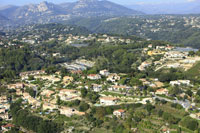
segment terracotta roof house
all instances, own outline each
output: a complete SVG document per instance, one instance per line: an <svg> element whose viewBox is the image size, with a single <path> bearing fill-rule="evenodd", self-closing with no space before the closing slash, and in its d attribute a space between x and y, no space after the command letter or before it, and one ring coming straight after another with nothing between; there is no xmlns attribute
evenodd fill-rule
<svg viewBox="0 0 200 133"><path fill-rule="evenodd" d="M105 105L116 105L119 100L118 98L110 97L101 97L100 100L100 104Z"/></svg>
<svg viewBox="0 0 200 133"><path fill-rule="evenodd" d="M113 73L109 75L107 79L107 81L115 82L119 80L120 80L120 76L117 75L119 74Z"/></svg>
<svg viewBox="0 0 200 133"><path fill-rule="evenodd" d="M169 92L167 89L161 88L163 89L158 89L155 93L155 94L160 95L168 95L168 91Z"/></svg>
<svg viewBox="0 0 200 133"><path fill-rule="evenodd" d="M101 76L98 74L91 74L87 76L88 79L93 80L97 80L101 79Z"/></svg>
<svg viewBox="0 0 200 133"><path fill-rule="evenodd" d="M124 117L125 115L125 110L121 109L117 109L119 110L115 110L113 113L113 115L115 115L117 117Z"/></svg>

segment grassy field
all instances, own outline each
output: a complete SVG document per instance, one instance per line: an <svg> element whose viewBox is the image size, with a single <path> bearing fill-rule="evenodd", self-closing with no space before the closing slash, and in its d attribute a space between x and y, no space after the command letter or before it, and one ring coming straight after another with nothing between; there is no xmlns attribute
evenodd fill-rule
<svg viewBox="0 0 200 133"><path fill-rule="evenodd" d="M199 62L195 64L192 68L187 71L186 72L185 74L191 77L198 77L200 74L200 62Z"/></svg>
<svg viewBox="0 0 200 133"><path fill-rule="evenodd" d="M121 94L112 92L105 91L101 94L103 94L107 96L109 95L114 96L123 97L125 95Z"/></svg>
<svg viewBox="0 0 200 133"><path fill-rule="evenodd" d="M180 109L176 109L172 107L171 108L171 103L166 103L168 104L160 105L156 105L156 108L159 110L160 109L168 113L172 114L178 118L183 118L183 116L184 116L186 112L185 113L184 109L178 110Z"/></svg>

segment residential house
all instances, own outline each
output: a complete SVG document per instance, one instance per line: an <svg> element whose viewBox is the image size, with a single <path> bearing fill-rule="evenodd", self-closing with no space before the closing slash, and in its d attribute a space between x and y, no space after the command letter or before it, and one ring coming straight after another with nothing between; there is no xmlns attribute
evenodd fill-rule
<svg viewBox="0 0 200 133"><path fill-rule="evenodd" d="M81 75L82 73L82 71L80 70L71 70L70 73L75 74Z"/></svg>
<svg viewBox="0 0 200 133"><path fill-rule="evenodd" d="M156 49L163 49L163 50L167 47L165 46L156 46Z"/></svg>
<svg viewBox="0 0 200 133"><path fill-rule="evenodd" d="M157 55L161 55L165 54L165 52L160 50L151 50L153 51L149 51L146 53L150 56Z"/></svg>
<svg viewBox="0 0 200 133"><path fill-rule="evenodd" d="M176 81L170 81L170 85L174 86L177 85L185 85L189 86L190 84L190 80L178 80Z"/></svg>
<svg viewBox="0 0 200 133"><path fill-rule="evenodd" d="M76 111L75 114L81 116L85 115L87 113L83 112Z"/></svg>
<svg viewBox="0 0 200 133"><path fill-rule="evenodd" d="M37 75L33 77L37 79L48 80L52 82L53 83L61 81L59 80L61 79L54 76L56 75L41 75L43 76L39 75Z"/></svg>
<svg viewBox="0 0 200 133"><path fill-rule="evenodd" d="M107 78L107 81L115 82L120 80L120 76L119 76L115 73L110 74Z"/></svg>
<svg viewBox="0 0 200 133"><path fill-rule="evenodd" d="M1 126L2 131L6 132L10 130L12 130L10 129L15 127L15 126L11 124L9 124Z"/></svg>
<svg viewBox="0 0 200 133"><path fill-rule="evenodd" d="M113 115L117 117L121 117L124 118L125 116L125 110L121 109L117 109L119 110L115 110L113 113Z"/></svg>
<svg viewBox="0 0 200 133"><path fill-rule="evenodd" d="M145 79L140 79L138 80L142 81L143 85L150 85L152 83L150 82Z"/></svg>
<svg viewBox="0 0 200 133"><path fill-rule="evenodd" d="M50 90L43 90L41 93L41 95L48 97L49 97L55 93L54 91Z"/></svg>
<svg viewBox="0 0 200 133"><path fill-rule="evenodd" d="M76 97L78 97L78 93L77 90L61 89L63 90L60 90L59 94L57 95L61 98L60 99L64 101L72 99Z"/></svg>
<svg viewBox="0 0 200 133"><path fill-rule="evenodd" d="M41 102L31 97L28 98L28 103L36 107L40 107L41 103Z"/></svg>
<svg viewBox="0 0 200 133"><path fill-rule="evenodd" d="M65 84L69 84L74 80L73 77L68 76L64 76L66 77L63 77L63 83Z"/></svg>
<svg viewBox="0 0 200 133"><path fill-rule="evenodd" d="M20 96L24 94L23 93L22 90L18 89L16 89L16 95Z"/></svg>
<svg viewBox="0 0 200 133"><path fill-rule="evenodd" d="M169 46L169 45L164 49L167 50L171 50L175 47L172 46Z"/></svg>
<svg viewBox="0 0 200 133"><path fill-rule="evenodd" d="M92 84L92 90L96 92L100 92L102 89L102 85L94 84Z"/></svg>
<svg viewBox="0 0 200 133"><path fill-rule="evenodd" d="M5 120L10 120L10 116L7 111L6 113L0 114L0 117Z"/></svg>
<svg viewBox="0 0 200 133"><path fill-rule="evenodd" d="M18 83L14 84L11 84L6 87L9 89L20 89L24 88L24 84L22 83Z"/></svg>
<svg viewBox="0 0 200 133"><path fill-rule="evenodd" d="M130 89L132 88L128 86L124 86L120 85L119 86L117 85L113 85L109 88L107 89L110 91L126 91Z"/></svg>
<svg viewBox="0 0 200 133"><path fill-rule="evenodd" d="M60 110L60 114L67 115L65 116L70 117L75 114L76 110L72 108L64 107L63 107L58 110Z"/></svg>
<svg viewBox="0 0 200 133"><path fill-rule="evenodd" d="M110 97L101 97L100 100L100 104L105 105L116 105L119 100L118 98Z"/></svg>
<svg viewBox="0 0 200 133"><path fill-rule="evenodd" d="M154 45L150 44L149 43L148 48L153 48L153 46Z"/></svg>
<svg viewBox="0 0 200 133"><path fill-rule="evenodd" d="M61 89L59 93L62 94L68 95L71 96L77 95L78 91L77 90L67 89L62 89L62 91Z"/></svg>
<svg viewBox="0 0 200 133"><path fill-rule="evenodd" d="M52 98L49 102L49 103L53 104L57 104L57 95L55 95L53 100Z"/></svg>
<svg viewBox="0 0 200 133"><path fill-rule="evenodd" d="M7 110L11 109L10 108L10 104L8 103L4 103L3 105L3 109L4 108Z"/></svg>
<svg viewBox="0 0 200 133"><path fill-rule="evenodd" d="M100 75L105 76L107 77L110 73L108 70L101 70L100 73Z"/></svg>
<svg viewBox="0 0 200 133"><path fill-rule="evenodd" d="M26 99L27 99L31 97L29 93L23 93L23 98Z"/></svg>
<svg viewBox="0 0 200 133"><path fill-rule="evenodd" d="M6 113L6 109L4 108L0 108L0 114L2 114Z"/></svg>
<svg viewBox="0 0 200 133"><path fill-rule="evenodd" d="M38 75L45 74L45 71L43 70L39 70L35 71L31 71L25 72L20 73L20 78L21 76L22 80L28 79L29 75L30 76Z"/></svg>
<svg viewBox="0 0 200 133"><path fill-rule="evenodd" d="M0 96L0 103L7 103L8 101L7 96Z"/></svg>
<svg viewBox="0 0 200 133"><path fill-rule="evenodd" d="M163 89L159 89L154 93L157 95L168 95L168 91L169 92L167 89L161 88Z"/></svg>
<svg viewBox="0 0 200 133"><path fill-rule="evenodd" d="M164 85L162 82L158 81L154 82L154 84L155 84L157 88L163 87Z"/></svg>
<svg viewBox="0 0 200 133"><path fill-rule="evenodd" d="M182 58L180 59L185 58L188 56L188 52L184 52L174 51L168 51L170 52L166 52L165 55L166 58Z"/></svg>
<svg viewBox="0 0 200 133"><path fill-rule="evenodd" d="M43 106L43 110L45 110L49 109L50 110L57 109L59 107L57 105L48 103L44 103Z"/></svg>
<svg viewBox="0 0 200 133"><path fill-rule="evenodd" d="M101 79L101 76L98 74L91 74L87 76L88 79L93 80L97 80Z"/></svg>

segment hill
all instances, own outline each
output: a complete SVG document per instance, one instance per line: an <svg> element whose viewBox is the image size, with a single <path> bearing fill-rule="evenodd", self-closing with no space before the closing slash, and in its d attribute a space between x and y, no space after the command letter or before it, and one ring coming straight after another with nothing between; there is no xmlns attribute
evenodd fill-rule
<svg viewBox="0 0 200 133"><path fill-rule="evenodd" d="M62 4L62 7L72 14L76 16L87 16L85 17L94 16L126 16L140 14L144 14L141 12L139 12L135 10L131 9L125 7L114 3L109 1L103 0L102 1L96 0L80 0L74 3L68 3Z"/></svg>
<svg viewBox="0 0 200 133"><path fill-rule="evenodd" d="M0 14L0 21L4 21L8 20L6 17Z"/></svg>
<svg viewBox="0 0 200 133"><path fill-rule="evenodd" d="M94 32L99 33L117 34L126 35L134 35L145 38L156 40L161 40L168 41L173 43L180 44L197 48L200 48L200 43L199 39L200 35L200 16L198 15L150 15L146 16L124 17L114 17L108 18L110 17L87 18L89 19L83 18L78 18L70 20L67 23L75 24L81 26L83 26Z"/></svg>

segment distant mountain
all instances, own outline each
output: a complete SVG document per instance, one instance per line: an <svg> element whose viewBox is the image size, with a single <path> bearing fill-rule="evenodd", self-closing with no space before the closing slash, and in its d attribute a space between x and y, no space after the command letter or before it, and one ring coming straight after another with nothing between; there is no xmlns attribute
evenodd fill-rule
<svg viewBox="0 0 200 133"><path fill-rule="evenodd" d="M4 16L1 14L0 15L0 25L1 25L5 25L9 23L9 19ZM0 30L1 30L1 26L0 26Z"/></svg>
<svg viewBox="0 0 200 133"><path fill-rule="evenodd" d="M26 24L29 23L46 23L51 22L52 19L56 19L56 18L58 15L66 13L66 11L59 6L52 3L44 2L43 2L39 4L32 4L19 7L13 6L6 7L2 9L0 9L0 13L1 13L4 15L8 16L9 19L19 23L23 23L22 22Z"/></svg>
<svg viewBox="0 0 200 133"><path fill-rule="evenodd" d="M0 15L0 32L3 28L2 25L7 26L8 23L10 23L10 20L1 14ZM1 32L0 34L1 36Z"/></svg>
<svg viewBox="0 0 200 133"><path fill-rule="evenodd" d="M85 17L92 16L126 16L140 14L144 14L141 12L139 12L135 10L116 4L115 3L104 0L101 1L97 0L80 0L74 3L66 3L62 4L63 9L64 8L73 15L78 16L87 16Z"/></svg>
<svg viewBox="0 0 200 133"><path fill-rule="evenodd" d="M147 14L200 14L200 2L186 2L182 3L175 3L177 4L172 3L156 4L143 4L129 5L126 7L130 8L140 11L142 11Z"/></svg>
<svg viewBox="0 0 200 133"><path fill-rule="evenodd" d="M0 7L0 13L5 16L7 16L7 17L12 15L16 10L16 9L20 7L17 6L9 5L8 6Z"/></svg>
<svg viewBox="0 0 200 133"><path fill-rule="evenodd" d="M143 14L142 13L117 4L104 0L103 1L97 0L78 0L80 1L70 3L66 3L58 5L51 3L47 2L43 2L39 4L33 4L17 7L19 6L13 6L1 7L0 10L0 14L6 16L11 20L15 22L15 24L20 24L41 23L45 23L60 22L65 21L73 17L84 17L105 16L127 16L139 14Z"/></svg>
<svg viewBox="0 0 200 133"><path fill-rule="evenodd" d="M0 14L0 21L5 21L9 19L4 16Z"/></svg>

